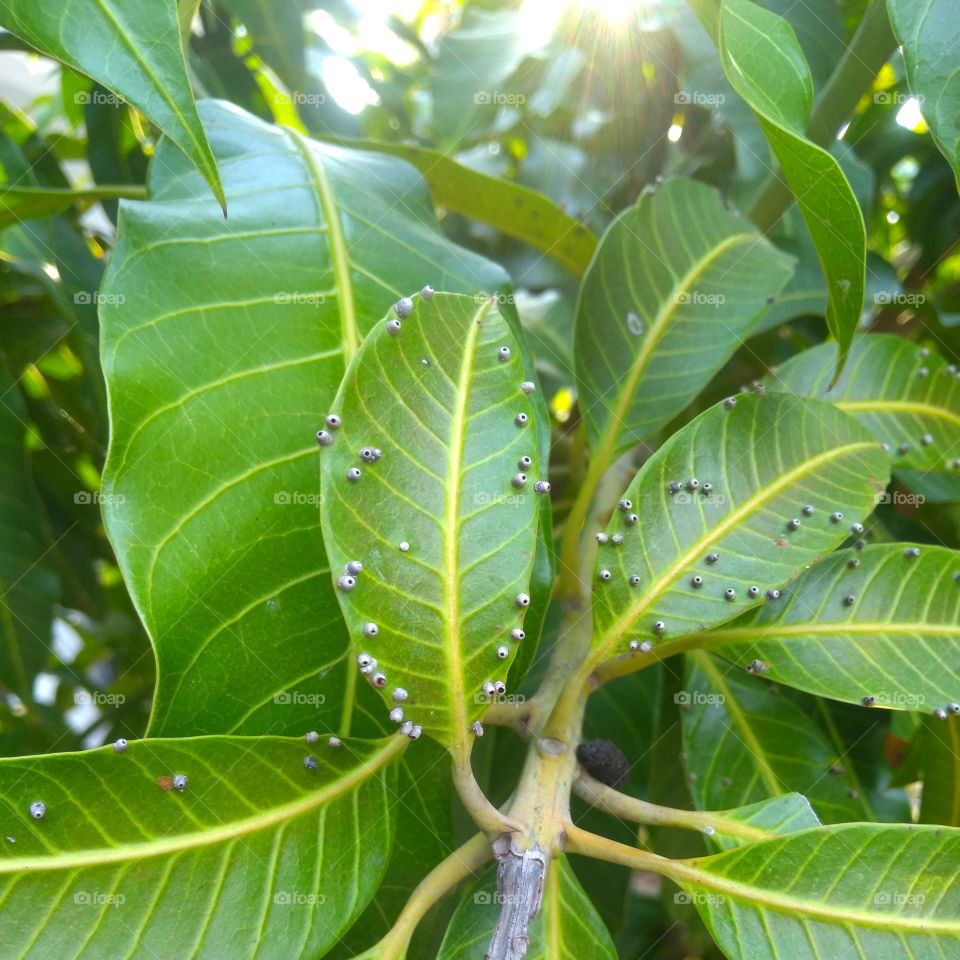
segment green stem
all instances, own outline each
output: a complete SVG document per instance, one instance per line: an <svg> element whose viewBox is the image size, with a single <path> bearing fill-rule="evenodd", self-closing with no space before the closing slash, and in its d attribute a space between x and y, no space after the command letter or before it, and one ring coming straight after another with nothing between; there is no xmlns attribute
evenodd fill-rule
<svg viewBox="0 0 960 960"><path fill-rule="evenodd" d="M807 128L808 139L825 148L832 142L841 126L852 114L864 91L869 88L896 46L886 8L886 0L871 0L849 45L823 88L814 106ZM748 215L761 230L768 232L777 223L793 202L793 194L777 169L766 181L754 200Z"/></svg>

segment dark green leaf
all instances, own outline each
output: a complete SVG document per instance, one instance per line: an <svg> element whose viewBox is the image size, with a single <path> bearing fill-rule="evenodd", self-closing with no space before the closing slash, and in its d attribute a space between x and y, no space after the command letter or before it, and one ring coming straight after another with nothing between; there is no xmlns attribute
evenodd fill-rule
<svg viewBox="0 0 960 960"><path fill-rule="evenodd" d="M812 236L828 285L827 324L840 349L836 374L840 373L857 328L863 301L865 277L865 226L858 202L836 158L804 137L810 111L813 87L807 63L790 24L749 0L723 0L720 18L719 45L724 68L732 85L756 112Z"/></svg>
<svg viewBox="0 0 960 960"><path fill-rule="evenodd" d="M766 683L702 652L689 655L683 689L680 693L686 769L691 793L698 810L714 810L747 805L767 798L795 792L807 797L820 819L826 823L863 819L864 810L855 795L855 781L839 763L841 759L807 712Z"/></svg>
<svg viewBox="0 0 960 960"><path fill-rule="evenodd" d="M510 633L524 620L519 595L528 593L537 535L538 496L532 486L542 477L533 403L519 388L524 376L519 346L493 297L438 294L428 301L418 297L395 335L387 326L394 313L370 334L347 373L332 407L344 422L322 457L322 518L333 579L338 579L352 559L363 563L355 588L337 593L356 650L369 652L379 663L367 676L385 675L384 699L393 707L392 690L399 685L410 693L404 715L444 744L465 755L472 740L470 724L481 716L488 701L480 690L485 683L504 679L517 646ZM382 460L364 463L358 452L365 447L381 448ZM375 637L364 636L364 625L371 622L380 628ZM526 479L519 490L511 484L520 471ZM521 455L532 458L530 467L518 467ZM361 478L352 481L346 474L357 467ZM514 422L522 413L527 424Z"/></svg>

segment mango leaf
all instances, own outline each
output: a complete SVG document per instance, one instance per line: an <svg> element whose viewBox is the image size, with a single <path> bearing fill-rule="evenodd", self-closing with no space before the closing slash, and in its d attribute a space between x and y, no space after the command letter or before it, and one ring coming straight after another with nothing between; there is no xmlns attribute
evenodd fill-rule
<svg viewBox="0 0 960 960"><path fill-rule="evenodd" d="M72 4L36 3L31 0L0 0L0 24L42 52L89 76L147 115L189 158L205 178L225 213L226 203L214 156L200 121L187 74L175 0L138 0L122 3L117 0L78 0Z"/></svg>
<svg viewBox="0 0 960 960"><path fill-rule="evenodd" d="M810 715L783 695L778 695L772 686L702 652L688 655L680 706L687 776L691 795L698 810L713 810L745 805L794 792L806 796L820 820L829 823L863 819L864 809L858 798L856 781Z"/></svg>
<svg viewBox="0 0 960 960"><path fill-rule="evenodd" d="M888 460L879 445L857 421L827 404L783 394L747 394L730 404L718 403L674 434L647 462L623 495L632 505L630 510L616 510L607 531L608 540L598 553L594 590L594 662L626 652L629 639L655 643L724 622L747 608L767 602L766 591L777 589L844 540L849 522L866 518L888 479ZM848 522L833 522L831 515L840 511ZM630 524L631 509L643 522Z"/></svg>
<svg viewBox="0 0 960 960"><path fill-rule="evenodd" d="M283 4L272 4L264 0L222 0L222 5L244 25L255 53L259 56L272 68L292 92L301 92L306 81L304 19L305 10L299 3Z"/></svg>
<svg viewBox="0 0 960 960"><path fill-rule="evenodd" d="M59 595L59 581L50 552L53 546L44 511L31 475L26 445L27 414L19 388L4 368L0 365L0 545L0 686L16 692L23 701L32 698L33 679L46 660L52 641L53 606Z"/></svg>
<svg viewBox="0 0 960 960"><path fill-rule="evenodd" d="M345 741L339 750L323 745L314 750L317 769L306 769L304 745L279 738L204 738L134 741L123 755L108 747L86 753L0 760L7 840L0 849L2 943L5 952L15 945L23 958L67 957L104 958L171 953L173 943L179 956L284 957L322 955L373 896L386 864L394 831L390 803L395 781L390 763L406 742L396 736L379 742ZM29 807L38 800L46 806L44 819L32 820ZM185 790L171 789L171 778L180 773L188 778Z"/></svg>
<svg viewBox="0 0 960 960"><path fill-rule="evenodd" d="M767 306L767 298L776 295L791 276L790 259L778 252L745 218L726 209L717 191L696 181L676 179L640 197L638 203L621 214L607 230L582 284L575 321L576 373L581 408L594 456L606 461L620 451L644 439L673 418L703 388L753 330Z"/></svg>
<svg viewBox="0 0 960 960"><path fill-rule="evenodd" d="M805 128L810 114L813 86L808 65L790 23L749 0L723 0L720 14L719 47L725 71L732 85L754 110L778 160L813 239L828 284L827 326L840 347L835 375L840 375L856 331L864 296L866 243L864 222L860 207L837 159L805 137Z"/></svg>
<svg viewBox="0 0 960 960"><path fill-rule="evenodd" d="M501 289L507 279L499 268L449 242L439 232L426 189L415 171L400 160L311 143L220 103L201 104L232 200L230 219L226 223L206 200L203 184L175 150L162 144L150 170L151 203L123 203L117 242L100 296L105 371L112 414L111 446L103 481L105 522L128 586L157 650L158 682L150 730L156 735L266 731L296 734L315 727L347 732L355 700L356 670L329 578L320 531L317 432L350 357L366 332L394 299L427 283L462 291Z"/></svg>
<svg viewBox="0 0 960 960"><path fill-rule="evenodd" d="M845 551L824 559L787 588L781 601L755 610L710 634L710 649L742 665L759 658L765 677L826 697L858 704L870 696L872 705L905 710L931 710L960 700L960 552L937 546L912 547L893 543L870 546L861 552Z"/></svg>
<svg viewBox="0 0 960 960"><path fill-rule="evenodd" d="M581 960L586 957L598 960L616 960L617 952L606 928L576 877L566 857L561 857L549 864L544 886L541 910L529 927L530 942L525 960ZM475 889L462 900L449 926L437 960L483 960L495 927L500 907L492 888L494 875L488 872L484 885L487 889Z"/></svg>
<svg viewBox="0 0 960 960"><path fill-rule="evenodd" d="M436 205L489 225L545 253L578 277L584 274L597 246L597 238L588 228L545 195L516 182L494 177L465 165L442 152L410 144L348 138L324 138L355 149L370 150L402 158L417 167L426 181Z"/></svg>
<svg viewBox="0 0 960 960"><path fill-rule="evenodd" d="M957 70L957 48L960 43L960 25L955 4L950 0L930 0L920 3L909 0L887 0L887 8L893 30L901 49L906 66L907 79L910 90L920 102L920 108L935 142L950 164L960 186L960 131L957 124L957 115L960 110L960 74Z"/></svg>
<svg viewBox="0 0 960 960"><path fill-rule="evenodd" d="M933 471L955 470L960 462L955 444L960 426L960 379L955 366L949 364L940 356L895 335L872 334L859 337L851 351L847 367L833 388L829 387L837 356L837 344L825 343L800 353L778 368L767 380L771 388L831 401L860 420L877 438L888 445L897 469Z"/></svg>
<svg viewBox="0 0 960 960"><path fill-rule="evenodd" d="M690 894L721 949L732 960L817 960L825 956L922 958L954 955L960 948L960 886L955 867L960 850L960 830L910 825L853 824L844 826L812 829L709 857L683 862L671 868L670 873Z"/></svg>
<svg viewBox="0 0 960 960"><path fill-rule="evenodd" d="M519 347L494 298L438 294L430 299L416 298L397 332L387 325L398 322L394 312L368 336L347 373L331 409L343 420L322 456L322 521L332 574L355 650L369 654L379 663L366 671L392 708L396 686L409 692L404 715L446 746L465 753L472 738L470 727L489 702L482 685L504 679L518 644L510 632L521 627L537 540L538 495L532 490L541 473L533 404L520 388L523 376ZM353 587L340 580L352 560L364 565ZM380 448L383 458L366 463L360 453L365 448ZM517 466L522 456L530 457L530 466Z"/></svg>

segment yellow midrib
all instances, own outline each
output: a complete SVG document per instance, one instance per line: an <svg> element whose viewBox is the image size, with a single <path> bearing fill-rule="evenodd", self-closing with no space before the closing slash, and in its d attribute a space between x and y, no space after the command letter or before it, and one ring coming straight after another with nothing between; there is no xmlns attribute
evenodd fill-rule
<svg viewBox="0 0 960 960"><path fill-rule="evenodd" d="M368 778L408 745L407 738L397 735L385 742L382 748L349 773L323 788L302 797L295 801L247 818L194 833L168 837L141 843L125 844L118 846L55 854L48 856L15 858L0 860L0 873L32 872L79 868L153 857L185 850L210 846L263 830L296 818L339 797Z"/></svg>
<svg viewBox="0 0 960 960"><path fill-rule="evenodd" d="M836 406L843 411L852 413L863 412L898 412L911 413L921 416L927 416L946 420L960 426L960 416L945 408L926 403L914 401L893 401L883 400L865 401L853 400L851 401L837 401Z"/></svg>
<svg viewBox="0 0 960 960"><path fill-rule="evenodd" d="M676 881L685 881L725 893L732 898L744 902L747 907L768 907L779 912L798 914L836 924L843 923L881 930L901 930L930 935L941 934L960 936L960 921L947 921L918 916L887 915L865 912L851 907L830 905L790 896L716 876L699 869L690 862L673 862L665 872Z"/></svg>
<svg viewBox="0 0 960 960"><path fill-rule="evenodd" d="M446 637L444 646L449 676L454 741L467 750L465 698L459 630L460 611L459 606L460 577L459 572L459 518L465 438L466 419L469 408L474 357L482 319L490 308L490 301L485 301L472 316L466 336L457 383L457 393L452 418L447 463L448 488L445 509L443 540L444 574L443 578L444 608L446 612Z"/></svg>
<svg viewBox="0 0 960 960"><path fill-rule="evenodd" d="M647 609L702 552L714 544L743 521L802 477L834 459L861 449L873 449L879 445L875 442L865 441L834 448L806 461L784 474L729 514L709 532L709 536L699 539L669 567L654 584L617 619L604 633L590 660L591 667L601 659L606 659L608 648L622 636L643 610Z"/></svg>
<svg viewBox="0 0 960 960"><path fill-rule="evenodd" d="M951 625L931 623L841 622L828 623L798 624L784 626L773 622L756 628L719 629L710 632L707 638L711 647L714 641L763 639L764 635L771 634L776 639L783 637L799 637L811 635L854 634L904 634L927 633L938 635L946 634L960 636L960 625Z"/></svg>
<svg viewBox="0 0 960 960"><path fill-rule="evenodd" d="M345 366L349 364L359 348L360 341L353 290L350 277L350 260L336 201L325 170L303 135L293 128L285 127L286 132L290 135L306 166L315 189L328 234L328 242L338 296L342 346Z"/></svg>

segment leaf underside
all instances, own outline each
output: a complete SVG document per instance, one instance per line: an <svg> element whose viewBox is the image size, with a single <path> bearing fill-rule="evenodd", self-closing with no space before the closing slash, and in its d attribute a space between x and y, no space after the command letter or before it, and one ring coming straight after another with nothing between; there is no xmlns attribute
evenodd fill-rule
<svg viewBox="0 0 960 960"><path fill-rule="evenodd" d="M783 394L742 395L731 410L719 403L677 432L650 458L624 493L641 522L629 525L630 511L617 510L606 532L610 540L599 549L594 584L595 659L624 654L629 638L658 642L657 620L662 622L665 639L709 628L765 601L765 590L779 588L846 538L849 521L865 519L888 480L888 462L879 444L851 417L824 403ZM843 523L830 520L835 511L843 514ZM787 526L794 518L802 521L795 531ZM678 482L683 488L674 495L668 488ZM692 478L700 484L694 492L687 489ZM807 505L814 507L810 518L801 511ZM623 536L623 545L614 545L613 535ZM603 581L602 571L610 571L610 581ZM736 591L732 600L725 597L728 589ZM694 577L702 577L702 586L694 586Z"/></svg>
<svg viewBox="0 0 960 960"><path fill-rule="evenodd" d="M856 704L871 696L875 705L895 709L928 711L960 700L960 552L937 546L909 547L899 543L871 545L862 551L842 551L822 561L787 587L779 603L758 609L708 635L710 649L742 665L759 658L767 678L819 695ZM921 552L915 557L906 553L913 548Z"/></svg>
<svg viewBox="0 0 960 960"><path fill-rule="evenodd" d="M537 535L538 497L532 486L541 476L533 402L520 389L523 373L518 346L507 323L490 298L437 294L430 301L418 297L400 332L392 336L384 322L370 334L348 372L332 407L343 420L332 445L322 451L322 517L334 581L352 560L364 565L353 590L337 592L355 649L375 657L379 666L366 677L385 675L384 698L391 707L396 686L408 691L404 716L449 747L466 750L471 721L480 717L489 701L482 696L482 684L504 679L517 646L510 632L522 624L524 611L515 598L528 591ZM531 459L522 488L511 485L522 455ZM363 448L381 448L382 459L366 464L359 454ZM363 634L367 622L378 626L375 637ZM359 467L362 477L352 483L346 473ZM529 419L524 427L514 421L522 413ZM506 363L499 358L502 347L510 351ZM508 657L496 656L501 645Z"/></svg>
<svg viewBox="0 0 960 960"><path fill-rule="evenodd" d="M802 352L789 360L767 378L770 388L830 401L855 416L880 440L888 445L895 469L935 471L956 471L960 454L955 441L960 432L960 379L955 368L941 357L895 335L872 334L859 337L851 350L846 368L834 387L829 388L837 357L837 344L826 343Z"/></svg>
<svg viewBox="0 0 960 960"><path fill-rule="evenodd" d="M955 867L960 851L960 831L948 828L853 824L841 827L812 829L688 863L676 877L695 898L698 909L724 953L735 960L819 960L823 957L863 957L908 960L956 956L960 948L960 884Z"/></svg>
<svg viewBox="0 0 960 960"><path fill-rule="evenodd" d="M396 786L389 760L404 747L400 737L378 742L347 741L337 750L320 743L314 751L318 769L304 768L305 746L281 738L216 738L134 741L123 755L108 747L86 753L0 760L0 798L7 817L6 840L0 846L0 956L23 958L82 957L86 960L114 960L155 955L197 958L284 958L322 955L375 893L389 854L393 831L390 802ZM46 804L45 818L34 821L28 811L35 800ZM170 778L179 773L189 777L185 791L170 789Z"/></svg>

